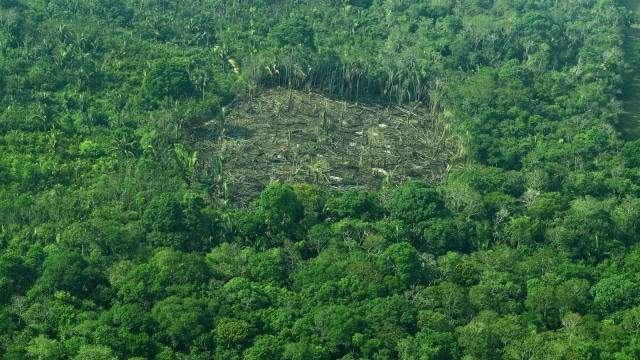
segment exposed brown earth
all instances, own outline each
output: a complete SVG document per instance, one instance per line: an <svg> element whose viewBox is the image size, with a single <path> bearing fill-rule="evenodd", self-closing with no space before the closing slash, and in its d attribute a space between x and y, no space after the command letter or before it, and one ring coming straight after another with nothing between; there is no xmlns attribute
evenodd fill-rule
<svg viewBox="0 0 640 360"><path fill-rule="evenodd" d="M310 183L342 190L351 189L377 189L383 186L394 186L408 179L421 179L436 184L447 171L465 165L465 153L462 139L451 131L455 120L450 113L435 114L418 105L412 108L347 102L332 100L318 94L276 89L264 91L251 99L238 100L225 110L225 115L195 130L194 146L199 152L199 160L214 164L211 176L216 178L218 192L232 203L245 204L273 181Z"/></svg>
<svg viewBox="0 0 640 360"><path fill-rule="evenodd" d="M640 58L640 23L638 22L640 17L640 2L637 0L622 0L626 7L633 11L636 15L636 20L631 26L625 40L625 55L633 70L632 76L624 90L624 111L620 117L619 129L621 133L622 138L626 140L633 140L640 139Z"/></svg>

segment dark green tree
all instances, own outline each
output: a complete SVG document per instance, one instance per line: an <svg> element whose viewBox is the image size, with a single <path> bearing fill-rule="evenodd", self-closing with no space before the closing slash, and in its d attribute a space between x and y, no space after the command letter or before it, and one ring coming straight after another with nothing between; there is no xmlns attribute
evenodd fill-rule
<svg viewBox="0 0 640 360"><path fill-rule="evenodd" d="M97 274L90 269L87 261L78 253L66 250L56 249L48 254L42 265L42 273L34 285L29 291L29 296L35 298L42 295L51 295L58 291L66 291L75 296L81 297L86 296L95 289L98 282Z"/></svg>
<svg viewBox="0 0 640 360"><path fill-rule="evenodd" d="M360 218L371 221L376 220L381 216L383 212L381 207L379 198L376 194L367 192L358 192L354 190L349 190L337 198L331 199L325 204L326 211L340 218Z"/></svg>
<svg viewBox="0 0 640 360"><path fill-rule="evenodd" d="M288 185L283 185L278 183L274 183L266 188L260 195L257 204L270 232L272 237L274 237L280 234L293 235L299 230L299 222L304 218L304 207L297 197L292 188Z"/></svg>
<svg viewBox="0 0 640 360"><path fill-rule="evenodd" d="M407 243L398 243L390 246L384 251L376 261L377 268L384 274L397 278L399 282L405 286L415 285L419 282L424 281L422 274L420 260L416 249Z"/></svg>
<svg viewBox="0 0 640 360"><path fill-rule="evenodd" d="M196 95L195 87L191 81L184 65L171 60L161 59L153 62L144 80L144 89L151 95L153 99L160 101L166 101L183 99Z"/></svg>
<svg viewBox="0 0 640 360"><path fill-rule="evenodd" d="M292 46L292 47L300 45L310 50L315 50L314 31L308 22L302 18L294 18L282 22L269 31L269 36L275 40L279 46L283 47L286 46Z"/></svg>

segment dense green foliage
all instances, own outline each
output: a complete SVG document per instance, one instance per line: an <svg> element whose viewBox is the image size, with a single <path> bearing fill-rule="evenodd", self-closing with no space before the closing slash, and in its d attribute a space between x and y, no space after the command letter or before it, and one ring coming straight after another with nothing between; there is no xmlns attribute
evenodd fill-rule
<svg viewBox="0 0 640 360"><path fill-rule="evenodd" d="M0 0L0 358L5 359L242 359L523 359L637 359L640 352L640 140L621 142L616 129L621 104L618 98L631 71L621 47L633 15L614 0L539 1L535 0L422 0L140 1ZM222 157L203 159L190 139L194 129L210 119L224 127L224 105L250 98L262 89L278 86L322 93L332 98L428 108L429 119L463 135L467 165L448 171L438 185L413 180L375 191L337 191L306 184L269 184L250 206L241 209L227 203Z"/></svg>

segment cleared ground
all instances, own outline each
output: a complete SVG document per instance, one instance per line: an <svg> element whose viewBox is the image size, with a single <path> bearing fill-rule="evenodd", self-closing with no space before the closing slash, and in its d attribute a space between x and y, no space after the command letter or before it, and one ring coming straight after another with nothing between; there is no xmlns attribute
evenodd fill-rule
<svg viewBox="0 0 640 360"><path fill-rule="evenodd" d="M451 131L455 119L449 114L435 114L420 106L409 108L371 104L352 103L328 99L318 94L277 89L264 91L252 99L238 100L226 109L224 117L208 123L194 131L194 146L199 152L199 159L219 165L213 166L221 194L233 203L245 204L272 181L309 183L340 189L376 189L386 185L394 186L408 179L418 179L437 183L446 172L465 164L465 152L460 138Z"/></svg>
<svg viewBox="0 0 640 360"><path fill-rule="evenodd" d="M638 16L634 24L631 25L631 28L625 41L625 53L627 60L631 65L633 69L633 77L625 87L623 96L624 106L624 112L621 114L619 128L622 138L626 140L633 140L640 139L640 59L638 58L640 55L640 23L638 23L638 17L640 17L640 0L623 0L622 2Z"/></svg>

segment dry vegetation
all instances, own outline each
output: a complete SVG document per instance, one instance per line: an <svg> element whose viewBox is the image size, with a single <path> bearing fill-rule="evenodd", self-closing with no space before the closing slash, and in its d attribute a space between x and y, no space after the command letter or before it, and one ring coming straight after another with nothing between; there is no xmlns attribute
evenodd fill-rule
<svg viewBox="0 0 640 360"><path fill-rule="evenodd" d="M624 110L620 115L620 122L619 127L623 139L630 141L640 139L640 63L637 56L640 55L640 22L637 20L640 15L640 4L632 0L626 0L622 2L635 13L636 17L634 22L629 28L625 42L624 48L627 60L631 66L633 72L627 80L626 86L623 90L624 94Z"/></svg>
<svg viewBox="0 0 640 360"><path fill-rule="evenodd" d="M340 189L375 189L385 185L396 185L408 179L418 179L437 183L446 172L456 167L463 166L465 159L461 138L451 131L451 114L433 114L420 106L410 108L372 104L354 103L332 100L318 94L277 89L266 91L251 99L238 100L228 107L220 117L195 130L194 146L199 152L199 157L211 171L203 173L211 175L220 194L235 203L244 203L255 196L271 181L304 182Z"/></svg>

